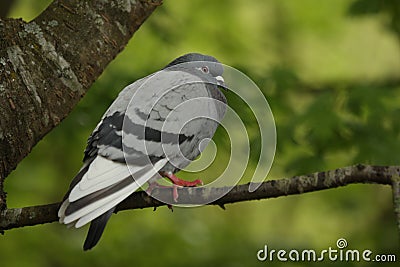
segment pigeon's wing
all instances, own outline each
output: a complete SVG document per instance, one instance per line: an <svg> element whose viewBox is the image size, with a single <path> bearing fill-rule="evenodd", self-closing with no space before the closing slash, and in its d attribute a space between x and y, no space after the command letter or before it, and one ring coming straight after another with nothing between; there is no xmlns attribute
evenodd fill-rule
<svg viewBox="0 0 400 267"><path fill-rule="evenodd" d="M121 162L125 162L124 149L122 145L122 138L124 123L124 119L129 105L132 99L147 80L151 78L152 75L141 79L129 85L123 89L105 113L88 140L88 143L84 153L84 162L89 161L99 155L100 155L114 161ZM130 156L138 159L138 163L141 158L147 157L146 152L137 150L132 147L129 147ZM145 104L138 99L140 101L132 101L138 106ZM135 120L136 123L139 120Z"/></svg>
<svg viewBox="0 0 400 267"><path fill-rule="evenodd" d="M179 72L160 72L144 78L126 87L119 95L107 111L88 140L88 144L85 152L84 165L73 181L62 205L59 210L60 223L71 224L80 227L104 214L132 193L157 174L160 169L168 162L164 155L163 148L161 144L162 126L150 113L158 113L153 108L163 96L172 87L167 82L181 78ZM173 140L175 136L184 141L185 136L180 137L174 133L168 133Z"/></svg>
<svg viewBox="0 0 400 267"><path fill-rule="evenodd" d="M59 211L60 222L67 224L72 224L76 227L80 227L97 218L111 209L153 177L157 175L158 171L166 164L167 160L160 157L156 158L151 162L148 160L149 156L143 151L135 150L133 146L128 143L129 151L129 156L134 159L128 167L124 159L124 154L122 142L122 130L125 111L131 96L144 80L142 79L124 89L117 98L108 110L88 140L88 145L85 151L84 165L71 184L70 188Z"/></svg>
<svg viewBox="0 0 400 267"><path fill-rule="evenodd" d="M176 107L190 98L207 95L207 92L198 77L182 71L161 71L137 81L124 89L107 111L88 140L88 145L85 151L85 162L99 155L118 162L127 162L133 165L143 165L156 161L164 156L163 147L159 144L173 144L184 141L191 137L180 133L181 128L175 128L175 122L181 123L179 112L183 110L174 111ZM164 128L168 124L173 125L168 129ZM190 114L183 109L184 115ZM199 86L204 89L199 91Z"/></svg>

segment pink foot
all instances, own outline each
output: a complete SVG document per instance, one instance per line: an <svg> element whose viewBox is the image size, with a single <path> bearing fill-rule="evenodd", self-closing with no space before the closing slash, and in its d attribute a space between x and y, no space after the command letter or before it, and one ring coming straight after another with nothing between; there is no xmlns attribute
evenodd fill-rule
<svg viewBox="0 0 400 267"><path fill-rule="evenodd" d="M196 181L186 181L179 178L172 173L170 172L160 172L160 175L169 179L173 184L172 186L173 190L173 198L174 202L177 202L178 197L179 197L177 188L179 187L177 186L192 187L199 185L203 185L203 182L199 179L194 180Z"/></svg>
<svg viewBox="0 0 400 267"><path fill-rule="evenodd" d="M173 173L169 172L160 172L160 175L169 179L175 185L189 187L191 187L199 185L203 185L203 182L199 179L194 180L196 181L189 181L183 180L174 175Z"/></svg>

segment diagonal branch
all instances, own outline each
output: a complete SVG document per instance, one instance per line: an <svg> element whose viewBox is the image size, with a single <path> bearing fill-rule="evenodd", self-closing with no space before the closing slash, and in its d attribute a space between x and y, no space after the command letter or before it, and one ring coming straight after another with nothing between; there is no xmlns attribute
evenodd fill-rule
<svg viewBox="0 0 400 267"><path fill-rule="evenodd" d="M187 204L206 203L216 195L220 195L221 192L226 192L225 196L209 204L212 205L220 205L223 209L225 204L253 200L265 199L329 189L357 183L370 183L386 185L392 185L400 173L400 166L383 166L355 165L334 170L276 180L270 180L262 183L258 189L251 193L248 190L248 184L238 185L228 192L228 188L183 188L179 189L179 204ZM21 227L53 222L58 220L57 215L57 211L60 203L53 204L11 209L6 209L0 213L0 231ZM165 204L149 196L142 191L133 194L117 206L117 211L132 209L151 208L165 205ZM152 192L157 196L163 199L172 198L172 191L169 189L157 189ZM400 210L397 206L400 200L399 193L399 186L394 186L395 204L395 210Z"/></svg>

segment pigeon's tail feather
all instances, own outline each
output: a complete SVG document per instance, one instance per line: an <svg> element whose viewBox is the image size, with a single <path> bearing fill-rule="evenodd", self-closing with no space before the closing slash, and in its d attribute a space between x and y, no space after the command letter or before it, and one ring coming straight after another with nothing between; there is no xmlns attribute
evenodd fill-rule
<svg viewBox="0 0 400 267"><path fill-rule="evenodd" d="M145 183L157 175L159 170L167 163L167 159L161 159L152 165L138 166L128 166L124 164L105 159L98 155L86 169L82 169L78 175L82 177L75 182L60 208L58 214L61 223L69 225L73 225L78 228L92 221L87 238L84 245L84 250L89 249L96 245L100 238L108 220L116 206Z"/></svg>
<svg viewBox="0 0 400 267"><path fill-rule="evenodd" d="M95 246L97 244L101 237L107 223L115 209L115 207L103 214L99 217L93 220L90 225L86 239L83 246L84 251L89 250Z"/></svg>

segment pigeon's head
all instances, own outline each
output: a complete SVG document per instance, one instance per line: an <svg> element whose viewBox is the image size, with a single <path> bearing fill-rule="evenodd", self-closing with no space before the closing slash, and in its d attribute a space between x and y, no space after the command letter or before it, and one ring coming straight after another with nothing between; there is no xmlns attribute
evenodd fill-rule
<svg viewBox="0 0 400 267"><path fill-rule="evenodd" d="M222 87L226 88L222 75L224 70L222 64L215 58L211 56L197 53L189 53L177 58L167 65L164 69L178 70L182 70L194 74L198 76L202 79L213 84L217 84ZM191 63L189 64L183 64L185 63Z"/></svg>

